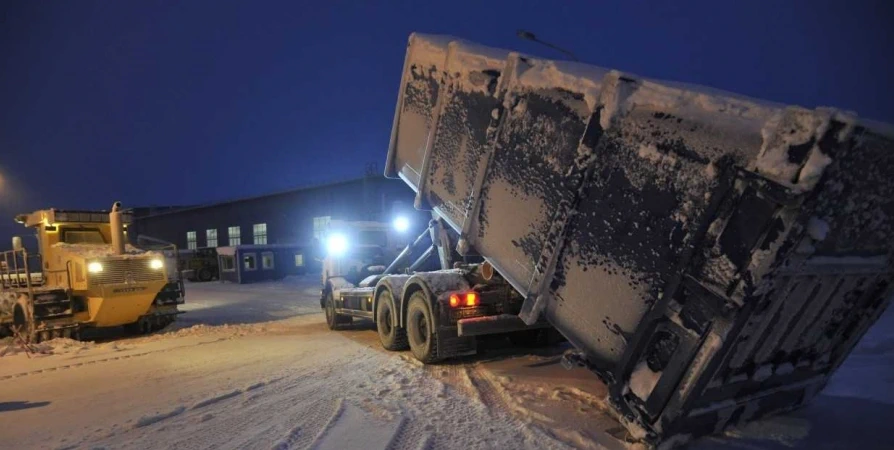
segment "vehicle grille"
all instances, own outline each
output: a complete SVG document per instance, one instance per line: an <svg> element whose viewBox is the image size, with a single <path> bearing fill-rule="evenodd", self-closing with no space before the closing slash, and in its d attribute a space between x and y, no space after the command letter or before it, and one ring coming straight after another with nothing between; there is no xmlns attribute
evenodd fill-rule
<svg viewBox="0 0 894 450"><path fill-rule="evenodd" d="M103 265L103 271L98 273L88 273L88 282L90 286L112 284L137 283L155 281L160 281L165 279L165 270L152 269L149 265L151 259L107 259L98 261Z"/></svg>

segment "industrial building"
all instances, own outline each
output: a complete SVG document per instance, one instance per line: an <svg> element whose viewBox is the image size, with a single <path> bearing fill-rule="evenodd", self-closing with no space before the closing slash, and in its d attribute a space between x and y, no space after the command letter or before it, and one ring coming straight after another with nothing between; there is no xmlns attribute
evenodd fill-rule
<svg viewBox="0 0 894 450"><path fill-rule="evenodd" d="M127 232L132 241L143 235L173 243L183 250L208 247L269 246L302 246L308 249L316 248L323 232L331 220L391 222L396 216L409 217L414 229L425 229L429 217L427 213L413 210L414 193L402 182L378 176L369 176L358 179L297 189L261 196L198 206L157 210L138 208L133 210L133 222Z"/></svg>

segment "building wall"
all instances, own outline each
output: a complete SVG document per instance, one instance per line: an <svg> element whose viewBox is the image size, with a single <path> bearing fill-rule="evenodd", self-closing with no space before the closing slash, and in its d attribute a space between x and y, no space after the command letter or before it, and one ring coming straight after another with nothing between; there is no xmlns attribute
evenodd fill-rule
<svg viewBox="0 0 894 450"><path fill-rule="evenodd" d="M317 264L307 264L312 258L308 248L303 246L247 246L247 248L236 247L232 255L219 254L220 266L220 281L244 284L270 280L279 280L291 275L301 275L311 271L320 271ZM229 257L233 258L233 270L223 270L223 259ZM253 269L247 267L245 260L246 255L252 255L255 264ZM264 267L263 260L265 255L270 255L273 263L272 267ZM302 266L297 266L295 262L297 254L302 256Z"/></svg>
<svg viewBox="0 0 894 450"><path fill-rule="evenodd" d="M206 230L217 229L218 247L231 245L228 238L228 228L234 226L240 227L241 244L254 244L253 225L266 224L267 244L287 244L314 245L314 218L327 216L334 220L366 220L390 222L396 214L410 215L414 224L424 227L430 215L413 209L414 192L400 180L392 180L381 177L371 177L362 179L200 207L139 217L136 213L127 235L134 241L138 235L145 235L175 243L179 248L188 248L187 232L196 231L196 243L199 248L208 246Z"/></svg>

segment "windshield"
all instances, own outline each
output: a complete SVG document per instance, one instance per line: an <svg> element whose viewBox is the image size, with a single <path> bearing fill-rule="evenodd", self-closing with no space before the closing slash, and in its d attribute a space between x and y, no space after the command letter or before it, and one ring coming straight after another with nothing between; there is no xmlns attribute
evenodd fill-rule
<svg viewBox="0 0 894 450"><path fill-rule="evenodd" d="M358 244L363 245L368 245L387 246L387 235L385 231L375 230L362 230L358 232Z"/></svg>
<svg viewBox="0 0 894 450"><path fill-rule="evenodd" d="M106 244L105 239L99 230L63 230L62 238L62 242L70 244Z"/></svg>

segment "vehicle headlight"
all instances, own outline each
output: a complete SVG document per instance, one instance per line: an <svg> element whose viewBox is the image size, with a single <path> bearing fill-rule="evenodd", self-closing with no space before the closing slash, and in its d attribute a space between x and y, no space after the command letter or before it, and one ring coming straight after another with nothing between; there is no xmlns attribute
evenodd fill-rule
<svg viewBox="0 0 894 450"><path fill-rule="evenodd" d="M410 222L408 218L403 216L399 216L393 220L393 225L394 229L399 232L402 233L408 230L410 226Z"/></svg>
<svg viewBox="0 0 894 450"><path fill-rule="evenodd" d="M340 234L334 234L329 236L326 242L327 253L332 256L339 256L345 253L348 247L348 243L347 239L344 235Z"/></svg>
<svg viewBox="0 0 894 450"><path fill-rule="evenodd" d="M92 262L88 263L87 268L88 272L91 273L99 273L103 271L103 265L99 262L93 261L95 262Z"/></svg>
<svg viewBox="0 0 894 450"><path fill-rule="evenodd" d="M150 261L149 265L151 269L157 269L155 270L162 269L164 266L164 262L160 259L154 259Z"/></svg>

